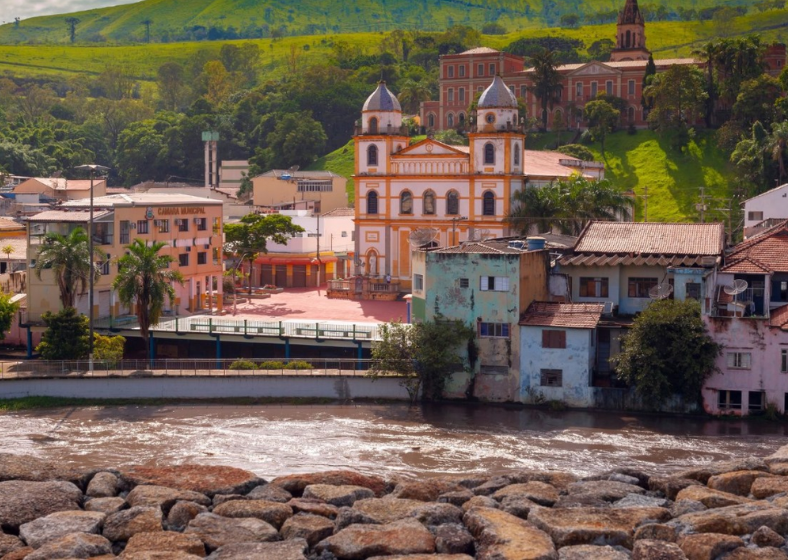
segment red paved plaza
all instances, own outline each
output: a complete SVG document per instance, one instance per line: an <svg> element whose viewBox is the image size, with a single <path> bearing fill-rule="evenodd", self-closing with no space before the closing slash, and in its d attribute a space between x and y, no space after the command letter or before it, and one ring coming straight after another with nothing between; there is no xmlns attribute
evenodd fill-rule
<svg viewBox="0 0 788 560"><path fill-rule="evenodd" d="M289 288L266 299L254 299L247 303L238 303L236 319L263 320L302 320L343 321L361 323L382 323L397 320L406 321L406 303L402 301L389 302L385 301L359 301L327 299L325 289L305 288ZM228 317L232 317L233 300L232 295L227 295L224 307ZM239 298L244 297L239 292Z"/></svg>

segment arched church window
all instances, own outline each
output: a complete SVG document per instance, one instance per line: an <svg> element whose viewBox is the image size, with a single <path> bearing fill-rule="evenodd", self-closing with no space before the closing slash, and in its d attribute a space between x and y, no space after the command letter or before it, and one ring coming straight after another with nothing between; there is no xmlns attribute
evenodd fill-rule
<svg viewBox="0 0 788 560"><path fill-rule="evenodd" d="M429 190L424 193L423 198L423 214L428 215L433 215L436 213L435 204L435 192Z"/></svg>
<svg viewBox="0 0 788 560"><path fill-rule="evenodd" d="M375 117L371 117L369 120L369 132L372 134L377 134L378 132L378 119Z"/></svg>
<svg viewBox="0 0 788 560"><path fill-rule="evenodd" d="M400 214L413 214L413 205L412 194L408 191L403 191L400 196Z"/></svg>
<svg viewBox="0 0 788 560"><path fill-rule="evenodd" d="M495 165L495 149L492 143L487 143L484 147L484 164L489 165Z"/></svg>
<svg viewBox="0 0 788 560"><path fill-rule="evenodd" d="M447 115L447 125L450 129L451 128L454 126L454 115L450 113L450 114Z"/></svg>
<svg viewBox="0 0 788 560"><path fill-rule="evenodd" d="M434 128L435 126L435 115L432 113L431 112L428 116L428 127L430 128Z"/></svg>
<svg viewBox="0 0 788 560"><path fill-rule="evenodd" d="M515 143L514 148L513 161L515 166L519 166L520 164L521 150L520 145L519 143Z"/></svg>
<svg viewBox="0 0 788 560"><path fill-rule="evenodd" d="M374 166L378 165L378 149L376 145L370 145L367 150L367 166Z"/></svg>
<svg viewBox="0 0 788 560"><path fill-rule="evenodd" d="M447 194L446 203L446 215L459 215L459 196L457 191L452 190Z"/></svg>
<svg viewBox="0 0 788 560"><path fill-rule="evenodd" d="M367 214L371 214L374 215L378 214L378 195L376 191L370 191L367 196Z"/></svg>
<svg viewBox="0 0 788 560"><path fill-rule="evenodd" d="M486 191L483 195L483 203L482 214L486 216L495 216L495 197L494 193L490 191Z"/></svg>

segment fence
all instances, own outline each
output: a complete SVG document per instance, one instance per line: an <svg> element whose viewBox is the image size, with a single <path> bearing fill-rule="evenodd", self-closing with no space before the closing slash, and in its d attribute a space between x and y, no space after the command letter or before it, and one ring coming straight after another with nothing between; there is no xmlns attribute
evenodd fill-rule
<svg viewBox="0 0 788 560"><path fill-rule="evenodd" d="M317 376L364 377L376 361L359 359L309 359L305 360L285 359L243 358L230 360L224 359L157 359L150 362L146 360L122 360L118 362L110 362L94 360L92 372L88 360L66 361L52 361L38 360L7 362L0 362L0 379L56 378L71 377L134 377L145 376L168 377L217 377L240 376L248 377ZM250 369L236 369L248 365ZM251 364L255 365L256 369L251 369Z"/></svg>

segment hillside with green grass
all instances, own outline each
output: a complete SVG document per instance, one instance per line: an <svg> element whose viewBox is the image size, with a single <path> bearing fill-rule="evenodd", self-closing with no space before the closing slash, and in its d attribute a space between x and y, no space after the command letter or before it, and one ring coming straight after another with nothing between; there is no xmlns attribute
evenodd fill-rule
<svg viewBox="0 0 788 560"><path fill-rule="evenodd" d="M580 22L591 22L606 13L608 18L623 6L623 0L427 0L348 0L344 2L330 2L326 0L301 0L297 2L282 0L145 0L136 3L77 12L68 16L78 18L77 37L79 41L146 41L149 21L150 36L155 41L181 40L185 34L204 39L227 38L234 33L238 36L304 35L320 33L349 33L398 29L440 31L457 24L481 28L484 24L495 22L510 30L532 28L536 29L558 25L562 17L569 14L578 16ZM68 43L71 37L63 14L31 18L0 27L0 42ZM653 0L648 7L655 10L661 7L674 13L675 3L670 0ZM696 10L722 5L718 0L693 0L692 7ZM746 0L724 1L725 6L749 6Z"/></svg>
<svg viewBox="0 0 788 560"><path fill-rule="evenodd" d="M648 188L648 221L669 222L689 222L698 220L698 213L694 206L700 201L701 187L705 189L709 207L707 219L723 220L726 216L719 209L726 205L732 189L728 179L732 176L731 165L725 156L715 145L714 132L700 131L685 149L678 150L670 146L670 137L658 135L648 130L640 130L634 136L622 131L607 136L605 156L600 153L598 143L589 146L599 161L605 161L606 177L621 190L634 191L637 196L636 220L643 220L644 202L643 196ZM310 169L329 170L349 178L354 172L354 147L352 141L345 146L319 159ZM531 138L528 147L532 149L543 149L555 143L555 134L549 133ZM353 180L348 180L348 194L350 203L354 201Z"/></svg>

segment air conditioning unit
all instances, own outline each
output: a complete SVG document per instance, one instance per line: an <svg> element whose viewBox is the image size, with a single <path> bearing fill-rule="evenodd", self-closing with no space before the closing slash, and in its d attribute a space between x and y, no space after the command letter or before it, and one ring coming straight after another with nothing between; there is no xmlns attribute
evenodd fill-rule
<svg viewBox="0 0 788 560"><path fill-rule="evenodd" d="M137 226L135 222L130 222L129 225L129 229L132 230L136 230L137 228Z"/></svg>
<svg viewBox="0 0 788 560"><path fill-rule="evenodd" d="M195 224L200 224L202 219L202 218L197 217L193 219Z"/></svg>

